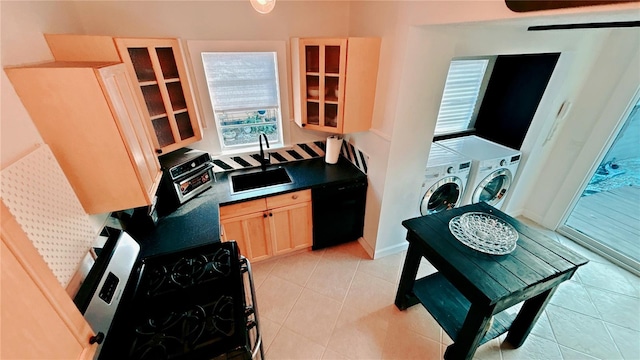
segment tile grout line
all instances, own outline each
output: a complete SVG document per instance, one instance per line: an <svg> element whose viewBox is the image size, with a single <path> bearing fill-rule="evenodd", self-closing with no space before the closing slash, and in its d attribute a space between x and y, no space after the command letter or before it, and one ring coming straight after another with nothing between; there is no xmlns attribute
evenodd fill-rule
<svg viewBox="0 0 640 360"><path fill-rule="evenodd" d="M303 292L306 287L302 285L302 289L296 298L292 306L288 311L278 331L278 335L279 334L283 327L286 327L285 324L297 302L298 302ZM289 329L287 326L287 330L288 330L312 342L317 344L317 342L313 340L309 339L305 336L301 334L298 333L292 329ZM294 283L288 280L282 278L274 274L273 276L274 276L283 281ZM277 335L273 337L273 341L275 341ZM323 347L326 349L325 345ZM324 355L324 350L323 353Z"/></svg>
<svg viewBox="0 0 640 360"><path fill-rule="evenodd" d="M312 271L310 272L305 281L303 285L303 288L306 289L306 285L307 285L311 277L315 271L317 269L318 265L322 259L326 250L323 250L323 253L317 257L320 257L317 259Z"/></svg>
<svg viewBox="0 0 640 360"><path fill-rule="evenodd" d="M357 272L357 270L360 265L361 259L358 259L358 263L349 283L346 293L341 302L340 308L338 312L338 315L335 320L332 326L329 338L329 342L325 348L325 353L328 348L334 333L336 329L337 323L344 308L346 300L352 285L353 285L353 281ZM332 350L348 358L350 358L349 356L338 351ZM323 255L323 259L326 253L326 251ZM312 291L314 290L309 289ZM323 355L324 357L324 352Z"/></svg>
<svg viewBox="0 0 640 360"><path fill-rule="evenodd" d="M618 351L618 352L621 356L621 353L612 337L604 323L601 319L597 319L590 316L584 314L578 313L578 314L590 317L599 321L602 322L605 329L609 335L611 340ZM559 346L562 344L559 344L556 334L556 330L554 330L554 326L548 314L547 313L547 318L548 318L551 329L555 339L556 339L555 343ZM591 354L587 354L582 351L576 349L567 345L561 345L563 346L567 348L582 354L584 354L591 357L600 359L600 358L596 356ZM575 311L567 309L563 307L560 308L567 310L568 311L575 312ZM560 349L560 353L563 358L565 358L564 357ZM545 308L545 312L546 314L546 310ZM553 305L556 306L558 305Z"/></svg>
<svg viewBox="0 0 640 360"><path fill-rule="evenodd" d="M279 261L279 259L275 259L273 264L268 271L260 285L255 288L256 294L258 290L261 286L262 286L271 275L272 272L275 267ZM275 333L271 342L268 346L265 346L264 352L265 356L267 354L270 347L277 336L280 332L281 329L283 325L282 324L278 324L279 326L278 331ZM272 320L268 320L276 323L278 323ZM256 265L252 264L252 267ZM263 339L263 345L264 343L264 337Z"/></svg>
<svg viewBox="0 0 640 360"><path fill-rule="evenodd" d="M274 335L271 342L269 344L264 350L265 355L267 355L271 346L277 337L280 333L281 330L284 325L279 325L278 331ZM263 342L264 344L264 340L263 338ZM264 356L267 357L268 359L268 356Z"/></svg>
<svg viewBox="0 0 640 360"><path fill-rule="evenodd" d="M594 285L582 283L583 286L609 293L622 296L640 301L640 297L635 296L622 293L611 290ZM629 284L632 286L633 288L633 284ZM591 297L590 298L592 301Z"/></svg>
<svg viewBox="0 0 640 360"><path fill-rule="evenodd" d="M622 358L624 359L622 352L620 348L616 342L614 338L606 324L609 322L604 321L602 312L598 308L593 300L593 298L589 291L586 288L590 286L586 285L582 285L585 286L585 290L585 291L594 308L595 308L599 315L600 315L601 321L614 346ZM601 289L597 287L591 287L594 288L599 289L606 292L606 289ZM620 327L626 328L626 326L622 326ZM612 292L610 293L614 293L616 292Z"/></svg>
<svg viewBox="0 0 640 360"><path fill-rule="evenodd" d="M606 322L603 321L603 325L605 329L605 330L610 337L614 346L620 355L623 360L624 358L624 356L622 354L622 352L616 342L608 327L606 326Z"/></svg>
<svg viewBox="0 0 640 360"><path fill-rule="evenodd" d="M307 287L308 282L311 277L324 257L327 251L324 251L314 266L313 270L312 270L302 286L302 290L296 299L293 305L285 317L283 323L279 329L278 334L282 328L287 326L285 324L290 315L292 310L300 299L302 293L305 289L317 294L325 296L312 289ZM287 327L287 331L288 330L310 341L323 347L323 352L321 358L326 352L328 348L328 342L325 346L320 344L315 340L311 339L304 335L299 333L293 329ZM338 318L344 306L344 302L346 298L346 295L340 303L340 308L338 312ZM330 333L332 335L338 320L337 317L332 326L332 329ZM355 276L355 270L354 273L347 289L349 289ZM284 281L289 281L278 276L274 274L272 275ZM299 255L297 254L293 254L292 256ZM329 340L330 342L331 337L330 335ZM358 260L359 265L360 260Z"/></svg>
<svg viewBox="0 0 640 360"><path fill-rule="evenodd" d="M553 328L553 326L551 320L548 313L547 312L546 305L543 311L549 323L550 328L554 338L554 342L556 345L560 354L561 358L564 359L564 356L561 349L560 350L560 345L557 337L556 332ZM577 350L571 348L567 346L566 347L571 349L575 351L577 351ZM579 352L581 353L583 352L578 351Z"/></svg>

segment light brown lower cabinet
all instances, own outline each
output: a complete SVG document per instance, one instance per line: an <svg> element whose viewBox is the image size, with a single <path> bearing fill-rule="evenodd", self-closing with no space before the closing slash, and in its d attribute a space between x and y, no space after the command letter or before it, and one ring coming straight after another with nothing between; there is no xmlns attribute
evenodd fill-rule
<svg viewBox="0 0 640 360"><path fill-rule="evenodd" d="M222 241L236 240L243 255L253 262L258 261L297 250L312 247L312 223L311 196L310 189L296 192L220 207L221 229L221 235Z"/></svg>
<svg viewBox="0 0 640 360"><path fill-rule="evenodd" d="M38 252L4 204L0 203L2 223L0 249L0 291L1 295L0 318L0 359L92 359L98 345L89 343L90 337L94 335L91 328L64 289L57 280Z"/></svg>

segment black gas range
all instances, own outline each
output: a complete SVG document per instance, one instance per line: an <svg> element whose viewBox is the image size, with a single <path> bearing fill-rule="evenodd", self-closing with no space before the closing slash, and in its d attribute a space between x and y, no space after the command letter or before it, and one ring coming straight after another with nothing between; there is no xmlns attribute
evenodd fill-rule
<svg viewBox="0 0 640 360"><path fill-rule="evenodd" d="M264 359L250 263L240 255L237 243L233 242L213 243L172 254L147 258L138 262L127 284L111 326L101 347L99 359L161 360L166 359L248 359L257 358Z"/></svg>

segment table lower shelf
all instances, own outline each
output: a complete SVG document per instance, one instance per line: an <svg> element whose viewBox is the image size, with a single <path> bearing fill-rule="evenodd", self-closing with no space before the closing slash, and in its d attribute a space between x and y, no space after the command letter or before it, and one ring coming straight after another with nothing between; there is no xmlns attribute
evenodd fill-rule
<svg viewBox="0 0 640 360"><path fill-rule="evenodd" d="M470 303L444 276L439 273L435 273L426 277L416 280L413 291L416 297L435 319L455 343L458 334L461 329L470 307ZM491 327L486 333L480 343L481 344L485 343L495 338L508 331L515 317L515 316L504 311L494 315L493 323Z"/></svg>

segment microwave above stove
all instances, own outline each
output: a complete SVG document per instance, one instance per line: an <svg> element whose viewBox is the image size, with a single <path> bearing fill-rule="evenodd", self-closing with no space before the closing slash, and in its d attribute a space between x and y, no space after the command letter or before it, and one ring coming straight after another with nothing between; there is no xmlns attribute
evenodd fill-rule
<svg viewBox="0 0 640 360"><path fill-rule="evenodd" d="M215 175L213 171L213 165L209 153L195 149L183 148L162 156L159 159L163 173L158 195L158 203L157 207L159 215L165 215L175 210L181 205L206 190L210 188L215 181Z"/></svg>

